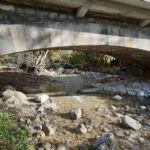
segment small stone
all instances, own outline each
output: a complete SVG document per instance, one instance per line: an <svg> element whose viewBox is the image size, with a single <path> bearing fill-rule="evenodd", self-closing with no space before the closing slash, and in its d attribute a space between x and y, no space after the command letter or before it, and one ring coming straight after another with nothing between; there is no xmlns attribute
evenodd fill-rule
<svg viewBox="0 0 150 150"><path fill-rule="evenodd" d="M38 112L43 113L47 110L51 110L54 111L58 108L57 107L56 103L51 100L48 100L43 103L41 105L38 109Z"/></svg>
<svg viewBox="0 0 150 150"><path fill-rule="evenodd" d="M49 96L46 94L37 94L36 96L35 94L34 101L38 103L43 103L47 101L48 99L49 101Z"/></svg>
<svg viewBox="0 0 150 150"><path fill-rule="evenodd" d="M43 148L45 150L53 150L53 147L50 143L41 141L36 144L36 148Z"/></svg>
<svg viewBox="0 0 150 150"><path fill-rule="evenodd" d="M69 150L68 146L65 144L59 144L58 143L57 150Z"/></svg>
<svg viewBox="0 0 150 150"><path fill-rule="evenodd" d="M139 122L132 118L126 115L122 118L122 123L125 127L129 127L135 129L133 130L137 130L141 128L141 124Z"/></svg>
<svg viewBox="0 0 150 150"><path fill-rule="evenodd" d="M140 100L144 100L143 99L145 95L144 91L139 91L137 94L137 95Z"/></svg>
<svg viewBox="0 0 150 150"><path fill-rule="evenodd" d="M114 100L122 100L122 97L120 95L116 95L111 98Z"/></svg>
<svg viewBox="0 0 150 150"><path fill-rule="evenodd" d="M144 143L145 143L145 139L143 137L139 137L139 142Z"/></svg>
<svg viewBox="0 0 150 150"><path fill-rule="evenodd" d="M34 129L38 130L42 130L42 125L36 125L35 124Z"/></svg>
<svg viewBox="0 0 150 150"><path fill-rule="evenodd" d="M111 133L103 133L103 135L101 136L97 136L95 141L93 145L93 149L96 150L112 150L114 147L115 142L114 137L115 136Z"/></svg>
<svg viewBox="0 0 150 150"><path fill-rule="evenodd" d="M117 109L118 108L112 105L111 108L112 110L116 111Z"/></svg>
<svg viewBox="0 0 150 150"><path fill-rule="evenodd" d="M44 124L42 127L42 129L45 133L46 136L53 135L55 134L56 130L56 129L51 126L52 125Z"/></svg>
<svg viewBox="0 0 150 150"><path fill-rule="evenodd" d="M87 132L87 129L84 124L83 125L82 123L78 125L76 129L77 131L78 132L84 134Z"/></svg>
<svg viewBox="0 0 150 150"><path fill-rule="evenodd" d="M70 116L73 120L80 119L82 116L82 112L80 108L74 108L76 109L72 109L70 112Z"/></svg>
<svg viewBox="0 0 150 150"><path fill-rule="evenodd" d="M141 111L142 110L146 110L147 109L146 106L140 106Z"/></svg>
<svg viewBox="0 0 150 150"><path fill-rule="evenodd" d="M37 131L35 134L37 138L44 138L45 137L45 133L42 131Z"/></svg>
<svg viewBox="0 0 150 150"><path fill-rule="evenodd" d="M31 124L31 120L29 118L26 120L26 124L29 125Z"/></svg>
<svg viewBox="0 0 150 150"><path fill-rule="evenodd" d="M130 106L129 105L125 105L125 109L128 110L130 110Z"/></svg>

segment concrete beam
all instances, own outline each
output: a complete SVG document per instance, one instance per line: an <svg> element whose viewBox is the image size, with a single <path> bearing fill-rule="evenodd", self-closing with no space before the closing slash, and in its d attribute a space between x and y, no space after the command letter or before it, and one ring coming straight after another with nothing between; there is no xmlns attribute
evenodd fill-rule
<svg viewBox="0 0 150 150"><path fill-rule="evenodd" d="M85 4L77 9L76 17L81 18L83 18L85 16L89 9L91 5L90 3L85 3Z"/></svg>
<svg viewBox="0 0 150 150"><path fill-rule="evenodd" d="M36 2L35 4L35 0L27 0L23 1L17 0L1 0L1 2L8 3L12 4L12 3L20 5L23 5L35 7L47 8L51 9L52 5L58 6L66 8L70 8L75 9L80 7L84 5L85 3L90 2L91 2L92 6L90 7L88 11L94 13L104 13L112 15L118 15L122 17L127 17L136 19L140 19L149 18L150 14L150 9L145 9L138 7L136 7L132 5L128 5L120 2L121 3L111 1L101 0L54 0L36 0Z"/></svg>
<svg viewBox="0 0 150 150"><path fill-rule="evenodd" d="M145 19L141 21L140 26L143 27L147 26L150 22L150 19Z"/></svg>

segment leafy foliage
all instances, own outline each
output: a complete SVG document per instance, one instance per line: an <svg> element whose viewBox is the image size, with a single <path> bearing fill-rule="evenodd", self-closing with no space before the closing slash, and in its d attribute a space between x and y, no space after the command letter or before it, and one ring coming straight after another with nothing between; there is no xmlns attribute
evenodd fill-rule
<svg viewBox="0 0 150 150"><path fill-rule="evenodd" d="M11 114L4 110L1 110L0 113L0 149L3 150L29 150L30 146L30 144L28 142L27 134L25 129L18 126L16 122L12 120L12 114Z"/></svg>
<svg viewBox="0 0 150 150"><path fill-rule="evenodd" d="M115 59L114 57L106 55L99 54L99 53L83 52L77 52L73 53L70 57L69 60L71 64L76 65L74 66L80 69L84 69L86 68L91 69L103 67L107 67L112 65L114 63Z"/></svg>

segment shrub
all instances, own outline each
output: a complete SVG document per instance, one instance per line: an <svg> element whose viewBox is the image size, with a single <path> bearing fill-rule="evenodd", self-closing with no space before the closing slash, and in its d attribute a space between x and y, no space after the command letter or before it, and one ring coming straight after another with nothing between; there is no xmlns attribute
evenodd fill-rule
<svg viewBox="0 0 150 150"><path fill-rule="evenodd" d="M30 144L28 142L27 133L25 129L18 126L16 122L12 120L12 114L11 114L4 110L1 110L0 113L0 150L29 150L30 148Z"/></svg>
<svg viewBox="0 0 150 150"><path fill-rule="evenodd" d="M80 69L87 69L85 68L92 69L100 69L100 67L106 67L111 65L115 59L114 57L108 55L104 55L99 53L85 52L76 52L71 55L69 60L71 64L72 64L76 67Z"/></svg>

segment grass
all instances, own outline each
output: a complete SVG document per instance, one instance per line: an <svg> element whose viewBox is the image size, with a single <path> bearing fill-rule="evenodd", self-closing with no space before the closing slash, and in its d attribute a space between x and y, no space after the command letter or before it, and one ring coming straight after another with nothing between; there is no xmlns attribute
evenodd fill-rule
<svg viewBox="0 0 150 150"><path fill-rule="evenodd" d="M28 150L30 149L30 145L28 141L28 138L26 130L18 125L12 118L13 118L13 114L10 113L5 110L0 110L0 150Z"/></svg>

